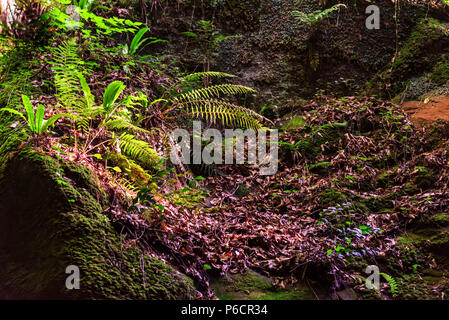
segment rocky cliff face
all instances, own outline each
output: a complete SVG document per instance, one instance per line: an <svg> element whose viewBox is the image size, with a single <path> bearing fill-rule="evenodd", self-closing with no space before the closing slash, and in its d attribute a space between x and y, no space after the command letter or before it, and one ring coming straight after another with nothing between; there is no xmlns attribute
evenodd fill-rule
<svg viewBox="0 0 449 320"><path fill-rule="evenodd" d="M189 1L181 3L169 0L169 5L147 12L147 18L151 23L154 34L171 42L158 49L163 55L163 61L171 66L190 71L202 70L204 58L201 42L183 35L187 30L199 34L198 20L210 20L222 35L240 35L241 37L227 40L219 43L210 58L210 68L231 73L240 76L243 83L259 90L257 101L253 101L253 106L258 109L267 104L274 104L288 112L300 106L303 100L320 93L342 96L364 91L373 94L379 94L386 98L392 98L405 89L405 84L392 88L384 78L393 64L407 63L410 68L406 75L397 75L397 68L393 66L394 80L405 81L430 71L447 51L447 47L434 30L430 35L415 25L426 23L421 20L433 16L442 27L446 18L444 9L434 13L422 1L417 4L403 4L398 8L390 1L379 1L375 3L380 9L380 30L370 30L366 29L366 8L373 3L369 1L339 1L347 4L346 8L341 8L319 23L317 32L314 36L313 47L309 45L311 31L309 26L297 21L291 13L294 9L309 13L315 10L322 10L326 8L318 5L318 1L274 0L270 1L250 0L228 1ZM409 42L416 40L416 32L429 35L429 39L417 45L430 50L414 52L413 61L428 61L414 64L396 58L396 62L392 61L396 51L403 49L406 56ZM338 1L328 1L327 8L334 5ZM155 52L153 47L148 52Z"/></svg>

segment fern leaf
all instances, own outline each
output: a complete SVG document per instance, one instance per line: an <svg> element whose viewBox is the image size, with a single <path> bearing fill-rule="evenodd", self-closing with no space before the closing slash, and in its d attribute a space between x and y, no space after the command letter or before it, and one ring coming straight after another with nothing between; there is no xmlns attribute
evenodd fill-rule
<svg viewBox="0 0 449 320"><path fill-rule="evenodd" d="M122 81L115 81L111 83L110 83L106 89L103 96L103 106L107 114L112 114L115 109L116 108L112 108L112 107L119 96L122 93L126 86L124 85Z"/></svg>
<svg viewBox="0 0 449 320"><path fill-rule="evenodd" d="M74 39L63 42L62 44L52 50L53 54L53 61L49 62L53 66L53 70L55 74L55 84L57 92L57 96L60 103L67 108L71 108L80 103L81 98L78 93L79 87L79 71L84 63L78 56L78 47Z"/></svg>
<svg viewBox="0 0 449 320"><path fill-rule="evenodd" d="M0 112L5 111L15 115L17 115L24 119L25 120L27 120L25 116L20 112L14 109L8 108L2 108L1 107Z"/></svg>
<svg viewBox="0 0 449 320"><path fill-rule="evenodd" d="M389 285L390 286L390 290L393 296L395 297L397 294L398 289L396 280L391 276L385 273L380 273L385 279Z"/></svg>
<svg viewBox="0 0 449 320"><path fill-rule="evenodd" d="M129 122L123 118L119 117L112 119L106 121L105 125L107 129L114 130L126 130L130 132L135 132L150 133L149 131L133 124Z"/></svg>
<svg viewBox="0 0 449 320"><path fill-rule="evenodd" d="M228 96L233 95L243 94L250 93L255 93L256 90L242 85L228 84L222 84L218 85L212 86L205 88L198 89L183 94L174 100L181 101L186 101L194 99L207 99L218 98L222 95Z"/></svg>
<svg viewBox="0 0 449 320"><path fill-rule="evenodd" d="M216 123L217 119L221 121L223 125L228 126L230 125L237 126L244 128L261 129L264 128L258 119L263 119L269 121L269 120L252 110L244 107L227 102L213 99L201 99L199 100L193 100L185 102L179 104L179 109L187 109L188 114L198 118L202 118L212 123Z"/></svg>
<svg viewBox="0 0 449 320"><path fill-rule="evenodd" d="M146 142L141 140L135 139L135 135L124 133L118 138L119 146L122 152L130 157L143 163L149 164L153 164L159 162L159 156L150 145Z"/></svg>
<svg viewBox="0 0 449 320"><path fill-rule="evenodd" d="M214 79L223 78L233 78L237 76L230 74L221 72L209 71L207 72L201 72L190 74L186 76L181 80L186 81L188 81L201 80L205 78L216 78Z"/></svg>

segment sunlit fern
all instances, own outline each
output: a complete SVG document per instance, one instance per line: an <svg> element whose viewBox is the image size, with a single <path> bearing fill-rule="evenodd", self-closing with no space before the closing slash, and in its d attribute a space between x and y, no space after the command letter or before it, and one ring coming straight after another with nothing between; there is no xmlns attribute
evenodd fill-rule
<svg viewBox="0 0 449 320"><path fill-rule="evenodd" d="M78 46L74 39L62 42L59 46L51 49L54 58L50 62L55 75L54 79L56 90L56 96L60 105L67 108L79 108L79 106L82 102L82 98L79 94L80 86L79 73L84 62L78 57Z"/></svg>
<svg viewBox="0 0 449 320"><path fill-rule="evenodd" d="M236 84L220 84L207 87L195 89L188 89L182 93L176 94L170 99L159 99L158 104L162 104L162 113L169 119L177 118L183 116L191 116L197 118L203 119L213 124L220 122L225 126L235 126L244 128L261 129L263 128L262 120L269 122L270 121L251 109L236 104L224 99L226 98L241 95L255 93L256 91L252 88ZM236 76L225 73L217 72L201 72L188 75L179 82L178 87L189 88L189 84L197 80L226 78ZM173 116L167 116L171 112L176 112L177 114Z"/></svg>
<svg viewBox="0 0 449 320"><path fill-rule="evenodd" d="M84 151L88 152L96 147L93 142L100 136L109 133L111 141L118 141L123 153L144 163L153 161L157 155L151 147L145 142L137 139L132 133L148 133L148 131L134 124L131 119L130 109L147 106L148 102L145 94L130 95L120 101L119 98L126 86L120 81L112 81L105 90L101 106L95 103L95 99L84 76L79 72L83 62L77 57L77 45L75 40L65 42L54 50L53 67L55 74L55 85L60 106L69 109L77 121L77 127L85 132L87 136L84 146ZM114 132L123 133L116 139ZM94 119L96 124L95 128L91 128ZM89 129L94 129L92 135Z"/></svg>
<svg viewBox="0 0 449 320"><path fill-rule="evenodd" d="M125 132L115 139L121 152L122 153L127 155L134 159L146 164L156 164L159 160L159 156L150 145L146 142L135 138L135 136L131 134Z"/></svg>

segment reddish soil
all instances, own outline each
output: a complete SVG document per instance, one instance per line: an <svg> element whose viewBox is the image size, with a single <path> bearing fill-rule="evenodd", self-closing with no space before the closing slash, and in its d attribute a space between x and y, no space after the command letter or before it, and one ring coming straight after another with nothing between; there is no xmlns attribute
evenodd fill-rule
<svg viewBox="0 0 449 320"><path fill-rule="evenodd" d="M420 101L410 101L403 103L401 107L402 107L405 112L411 116L412 121L423 125L430 124L440 119L444 120L449 121L449 96L437 96L435 97L431 97L427 103Z"/></svg>

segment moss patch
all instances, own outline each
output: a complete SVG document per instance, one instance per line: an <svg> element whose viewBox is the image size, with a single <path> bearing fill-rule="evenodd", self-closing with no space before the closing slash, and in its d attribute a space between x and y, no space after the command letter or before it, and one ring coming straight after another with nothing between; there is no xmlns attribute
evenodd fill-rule
<svg viewBox="0 0 449 320"><path fill-rule="evenodd" d="M284 124L281 127L281 129L288 131L293 130L297 130L303 128L306 124L305 120L304 120L303 116L295 116L295 117L288 121Z"/></svg>
<svg viewBox="0 0 449 320"><path fill-rule="evenodd" d="M269 279L258 274L252 271L246 274L234 275L223 278L213 282L212 286L217 296L224 300L308 300L315 299L315 297L311 291L305 286L299 286L292 288L283 289L274 287Z"/></svg>

